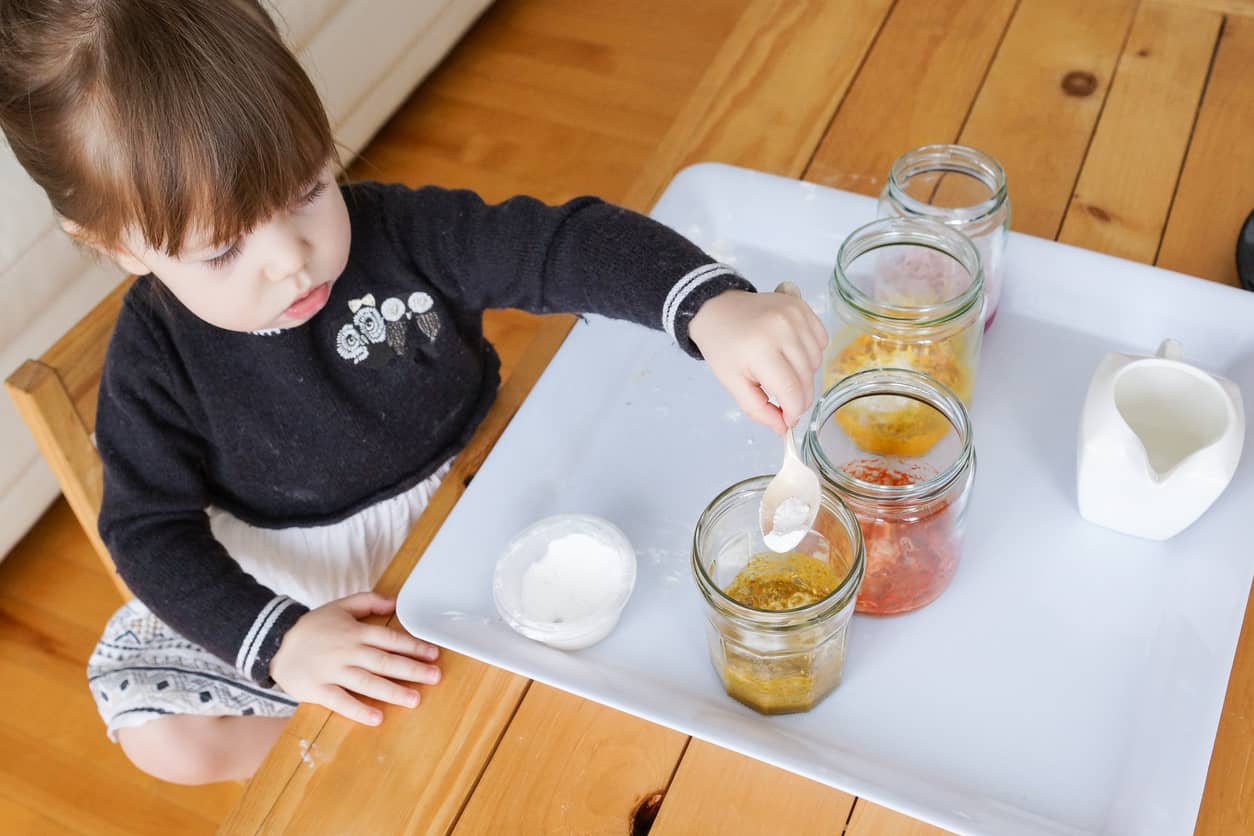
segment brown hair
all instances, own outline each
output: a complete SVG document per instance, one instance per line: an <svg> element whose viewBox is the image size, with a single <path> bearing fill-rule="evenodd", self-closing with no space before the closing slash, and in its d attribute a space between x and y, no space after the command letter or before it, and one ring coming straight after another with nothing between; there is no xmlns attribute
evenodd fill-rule
<svg viewBox="0 0 1254 836"><path fill-rule="evenodd" d="M131 229L150 247L177 257L192 233L207 236L203 244L219 245L233 240L301 197L335 153L326 113L313 86L256 0L0 0L0 125L21 164L47 194L56 212L81 227L90 242L114 250Z"/></svg>

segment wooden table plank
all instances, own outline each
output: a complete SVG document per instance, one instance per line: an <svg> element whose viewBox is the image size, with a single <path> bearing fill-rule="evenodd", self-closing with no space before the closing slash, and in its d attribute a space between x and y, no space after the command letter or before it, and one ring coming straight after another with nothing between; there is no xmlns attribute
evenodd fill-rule
<svg viewBox="0 0 1254 836"><path fill-rule="evenodd" d="M685 754L651 830L649 836L667 836L697 832L741 836L815 833L840 834L854 805L854 797L792 773L750 758L740 756L707 742L693 738Z"/></svg>
<svg viewBox="0 0 1254 836"><path fill-rule="evenodd" d="M878 195L893 161L904 151L925 144L955 142L999 45L1018 0L898 0L804 176L808 181L869 195Z"/></svg>
<svg viewBox="0 0 1254 836"><path fill-rule="evenodd" d="M1164 2L1186 9L1197 10L1203 10L1233 15L1254 16L1254 0L1164 0Z"/></svg>
<svg viewBox="0 0 1254 836"><path fill-rule="evenodd" d="M744 14L681 113L626 196L625 206L644 210L652 206L673 177L682 168L697 161L720 161L792 176L801 176L891 6L890 0L756 0Z"/></svg>
<svg viewBox="0 0 1254 836"><path fill-rule="evenodd" d="M1254 833L1254 586L1252 586L1246 607L1246 613L1218 729L1196 829L1197 836L1218 836Z"/></svg>
<svg viewBox="0 0 1254 836"><path fill-rule="evenodd" d="M454 834L627 833L633 831L633 814L652 799L665 793L688 739L685 735L541 684L533 683L454 830Z"/></svg>
<svg viewBox="0 0 1254 836"><path fill-rule="evenodd" d="M40 730L14 730L0 723L0 749L6 754L0 761L0 785L7 796L21 799L26 807L36 810L65 828L96 836L128 836L134 832L153 833L196 834L212 832L212 821L179 806L169 805L155 806L144 802L149 789L140 783L127 781L104 782L84 763L80 753L66 753L54 748L43 747L32 733ZM53 786L39 777L51 770L60 779ZM129 811L131 817L124 822L115 814L120 809Z"/></svg>
<svg viewBox="0 0 1254 836"><path fill-rule="evenodd" d="M445 653L442 664L446 679L436 688L424 688L420 723L415 716L401 716L405 709L386 708L384 725L376 729L358 728L340 718L331 718L315 738L297 740L302 761L263 824L262 833L409 833L444 832L456 818L465 795L481 774L527 685L527 680L457 654Z"/></svg>
<svg viewBox="0 0 1254 836"><path fill-rule="evenodd" d="M1058 239L1071 244L1146 263L1153 262L1160 243L1222 23L1218 14L1148 1L1139 10Z"/></svg>
<svg viewBox="0 0 1254 836"><path fill-rule="evenodd" d="M1242 222L1254 207L1254 94L1251 90L1251 69L1254 65L1254 18L1228 17L1225 24L1158 258L1159 266L1234 285L1238 283L1234 258L1235 242Z"/></svg>
<svg viewBox="0 0 1254 836"><path fill-rule="evenodd" d="M1052 239L1057 234L1135 10L1136 0L1022 0L959 140L994 155L1006 169L1013 208L1013 228Z"/></svg>

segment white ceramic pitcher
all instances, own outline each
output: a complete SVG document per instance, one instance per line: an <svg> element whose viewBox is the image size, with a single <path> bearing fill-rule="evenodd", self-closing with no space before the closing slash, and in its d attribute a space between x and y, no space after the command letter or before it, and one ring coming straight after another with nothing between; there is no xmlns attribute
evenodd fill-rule
<svg viewBox="0 0 1254 836"><path fill-rule="evenodd" d="M1156 358L1112 353L1103 359L1093 376L1083 410L1079 436L1077 481L1080 514L1089 521L1124 533L1164 541L1189 526L1217 499L1233 477L1241 454L1245 432L1242 396L1235 383L1201 370L1183 361L1180 342L1165 339Z"/></svg>

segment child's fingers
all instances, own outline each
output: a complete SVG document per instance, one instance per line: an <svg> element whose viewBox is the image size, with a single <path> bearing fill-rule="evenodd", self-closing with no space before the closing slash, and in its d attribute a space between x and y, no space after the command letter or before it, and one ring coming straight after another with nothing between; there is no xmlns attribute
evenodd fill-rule
<svg viewBox="0 0 1254 836"><path fill-rule="evenodd" d="M420 700L420 695L416 690L402 685L390 679L379 676L361 668L350 668L347 673L347 682L344 684L354 692L376 700L405 707L416 707Z"/></svg>
<svg viewBox="0 0 1254 836"><path fill-rule="evenodd" d="M440 670L437 666L417 661L407 656L390 653L368 646L359 649L352 657L352 663L367 671L393 679L430 684L437 684L441 677Z"/></svg>
<svg viewBox="0 0 1254 836"><path fill-rule="evenodd" d="M439 647L418 639L402 631L378 625L363 625L361 639L366 644L393 653L407 656L429 662L433 662L439 657Z"/></svg>
<svg viewBox="0 0 1254 836"><path fill-rule="evenodd" d="M801 345L787 345L781 351L790 364L793 371L801 382L802 388L802 404L798 416L812 404L814 396L814 373L816 366L811 364L811 358L809 352Z"/></svg>
<svg viewBox="0 0 1254 836"><path fill-rule="evenodd" d="M769 403L766 395L758 383L747 377L737 376L726 384L729 390L740 407L751 419L768 427L778 434L782 434L786 429L779 409Z"/></svg>
<svg viewBox="0 0 1254 836"><path fill-rule="evenodd" d="M378 709L369 706L352 696L344 689L336 685L325 685L321 692L318 703L354 722L370 726L378 726L382 721L382 712Z"/></svg>
<svg viewBox="0 0 1254 836"><path fill-rule="evenodd" d="M359 619L372 615L388 615L395 611L395 599L372 592L364 592L348 596L339 601L340 606L355 618Z"/></svg>
<svg viewBox="0 0 1254 836"><path fill-rule="evenodd" d="M807 388L812 388L812 381L809 376L800 375L794 365L781 351L762 360L751 372L761 383L763 389L770 393L779 405L786 427L793 425L800 414L808 404L806 393Z"/></svg>

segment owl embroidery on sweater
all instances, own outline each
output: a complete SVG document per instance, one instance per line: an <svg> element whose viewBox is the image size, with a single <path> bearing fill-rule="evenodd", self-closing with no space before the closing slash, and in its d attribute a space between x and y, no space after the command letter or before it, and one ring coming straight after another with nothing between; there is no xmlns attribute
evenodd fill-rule
<svg viewBox="0 0 1254 836"><path fill-rule="evenodd" d="M370 368L379 368L415 350L419 339L434 342L441 330L441 320L433 310L434 300L426 292L414 292L405 300L395 297L388 297L379 305L372 293L349 301L348 306L352 318L339 329L336 339L336 351L344 360Z"/></svg>

